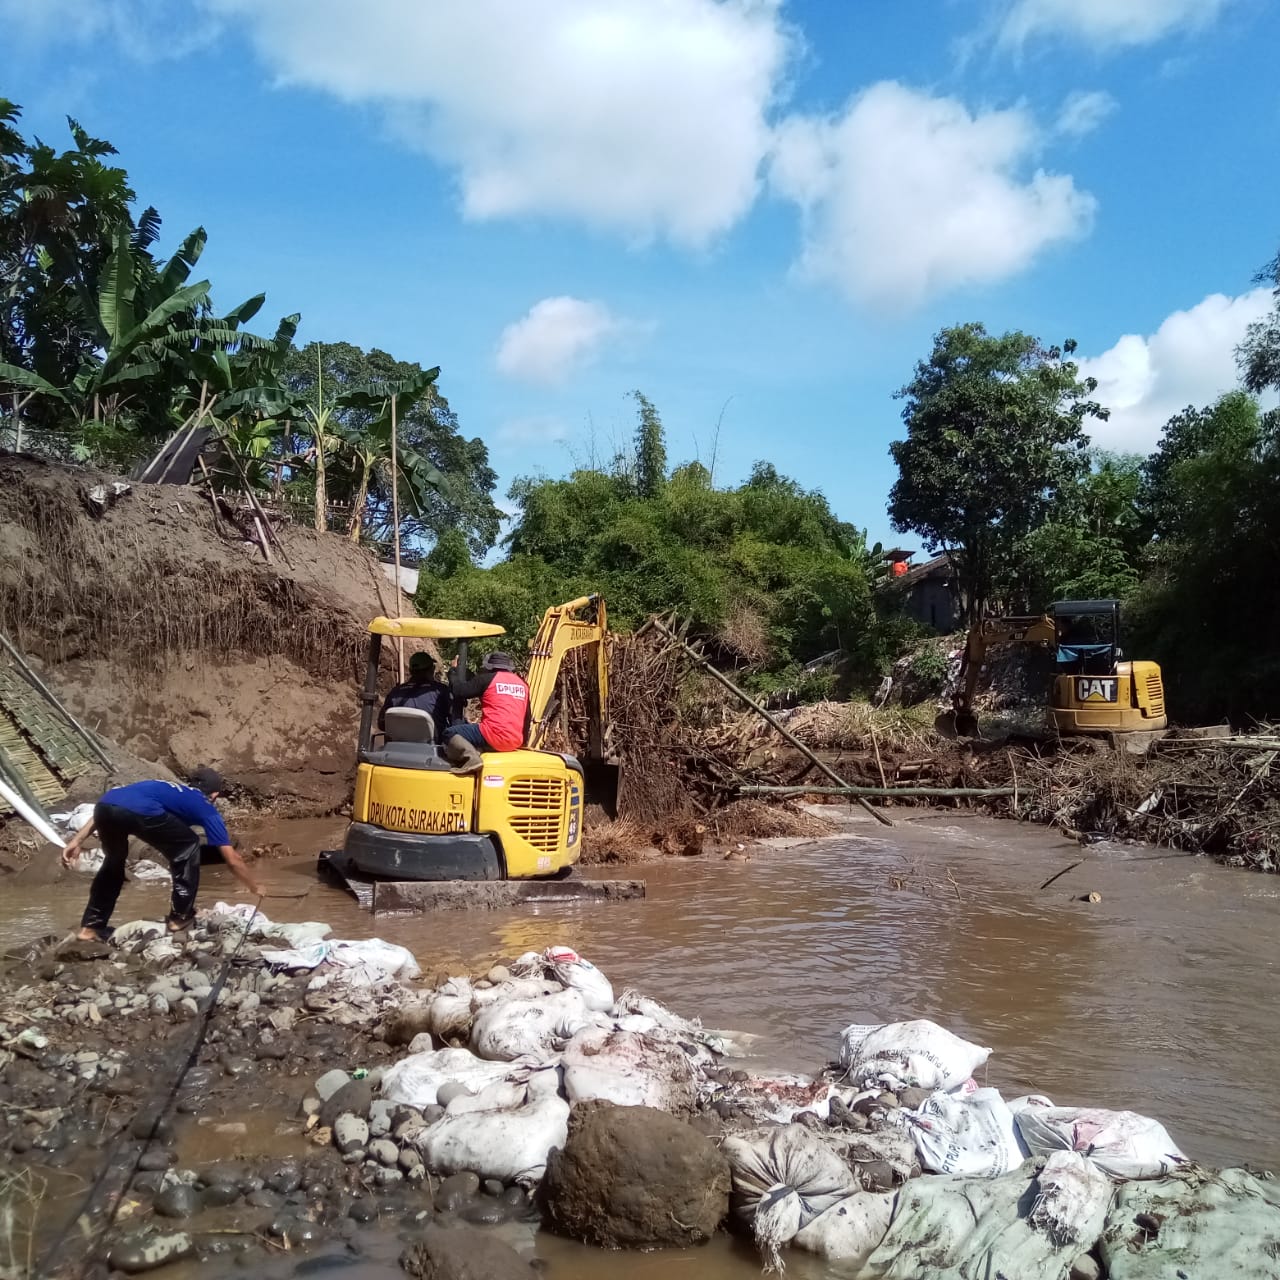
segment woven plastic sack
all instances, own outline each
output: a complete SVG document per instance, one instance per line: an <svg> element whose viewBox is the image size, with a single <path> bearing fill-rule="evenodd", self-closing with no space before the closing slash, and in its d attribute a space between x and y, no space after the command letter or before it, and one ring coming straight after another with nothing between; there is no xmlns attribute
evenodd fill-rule
<svg viewBox="0 0 1280 1280"><path fill-rule="evenodd" d="M839 1060L850 1081L857 1084L886 1083L896 1088L908 1087L949 1090L962 1086L988 1059L992 1050L968 1042L928 1019L878 1025L851 1025L842 1032Z"/></svg>

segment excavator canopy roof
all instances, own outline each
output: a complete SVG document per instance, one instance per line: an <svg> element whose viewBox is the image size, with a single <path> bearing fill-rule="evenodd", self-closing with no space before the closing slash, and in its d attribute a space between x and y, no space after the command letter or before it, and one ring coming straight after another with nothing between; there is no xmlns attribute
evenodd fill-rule
<svg viewBox="0 0 1280 1280"><path fill-rule="evenodd" d="M372 634L406 638L447 640L499 636L505 633L503 627L493 624L471 621L412 617L390 618L379 615L369 623L368 630Z"/></svg>

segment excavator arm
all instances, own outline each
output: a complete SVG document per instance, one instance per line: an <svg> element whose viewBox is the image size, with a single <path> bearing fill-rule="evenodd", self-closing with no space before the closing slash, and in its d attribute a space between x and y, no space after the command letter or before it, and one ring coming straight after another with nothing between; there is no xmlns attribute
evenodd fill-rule
<svg viewBox="0 0 1280 1280"><path fill-rule="evenodd" d="M564 656L572 650L589 646L593 647L594 678L588 688L588 750L583 763L587 802L601 805L611 816L616 816L620 771L618 761L611 756L609 738L608 689L607 615L604 601L597 593L547 609L530 649L531 659L527 678L530 689L531 724L528 747L542 750L558 704L556 690ZM590 610L586 616L575 616Z"/></svg>
<svg viewBox="0 0 1280 1280"><path fill-rule="evenodd" d="M941 733L974 736L977 731L977 722L972 707L983 665L989 649L996 644L1021 643L1055 646L1057 641L1056 625L1051 615L1038 615L985 619L971 628L966 638L959 675L960 683L954 697L952 710L938 717L935 726Z"/></svg>

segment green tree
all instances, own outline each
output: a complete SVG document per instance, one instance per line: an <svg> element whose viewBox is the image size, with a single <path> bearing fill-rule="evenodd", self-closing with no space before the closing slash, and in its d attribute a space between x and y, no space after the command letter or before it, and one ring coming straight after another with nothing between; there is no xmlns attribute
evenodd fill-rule
<svg viewBox="0 0 1280 1280"><path fill-rule="evenodd" d="M353 519L373 542L383 544L391 541L390 428L386 393L392 388L411 389L429 372L416 363L399 361L377 348L366 352L351 343L310 344L291 352L281 375L284 387L315 413L322 393L334 402L326 428L330 434L326 483L328 497L353 504ZM495 544L502 517L492 497L496 481L483 440L462 437L457 418L432 377L415 396L404 395L398 404L397 450L401 460L401 475L415 499L401 514L401 540L412 543L430 543L451 529L461 529L474 556L482 556ZM305 453L312 437L306 432L293 441L294 453ZM348 533L359 532L349 523Z"/></svg>
<svg viewBox="0 0 1280 1280"><path fill-rule="evenodd" d="M1268 315L1250 325L1237 354L1245 388L1255 394L1280 388L1280 253L1255 276L1255 283L1273 286L1273 307Z"/></svg>
<svg viewBox="0 0 1280 1280"><path fill-rule="evenodd" d="M439 544L422 568L417 604L425 613L490 619L506 627L515 648L528 642L546 605L597 589L606 596L614 624L626 629L654 614L674 609L711 648L719 660L741 666L759 686L796 681L802 662L839 648L859 674L868 674L883 658L872 587L872 559L861 532L835 518L822 494L807 491L766 463L757 464L746 484L717 490L706 468L695 462L661 473L653 469L666 452L660 417L645 397L637 396L638 424L635 453L618 457L607 469L581 468L562 479L522 478L510 490L520 513L506 542L508 558L487 569L459 559L456 540ZM637 459L648 456L648 478Z"/></svg>
<svg viewBox="0 0 1280 1280"><path fill-rule="evenodd" d="M912 381L899 391L908 437L889 446L900 473L890 495L889 514L896 530L918 532L933 552L946 551L954 559L966 617L982 616L1000 578L1007 575L1018 544L1046 519L1064 488L1076 483L1086 468L1085 419L1106 416L1106 410L1090 399L1097 383L1080 377L1078 367L1066 357L1074 352L1074 342L1047 349L1025 332L990 335L979 322L948 328L937 335L930 358L918 364Z"/></svg>
<svg viewBox="0 0 1280 1280"><path fill-rule="evenodd" d="M1263 414L1253 398L1234 392L1207 409L1184 411L1169 422L1157 451L1144 467L1145 500L1157 529L1149 573L1135 595L1131 611L1131 650L1161 662L1172 714L1189 723L1227 716L1236 721L1280 716L1280 653L1271 641L1280 623L1280 586L1271 567L1280 555L1280 508L1274 498L1280 486L1280 413Z"/></svg>
<svg viewBox="0 0 1280 1280"><path fill-rule="evenodd" d="M1015 550L1010 576L1000 589L1014 612L1041 611L1056 599L1125 598L1136 588L1150 536L1150 524L1142 509L1144 460L1138 455L1118 455L1092 450L1089 469L1076 483L1064 486L1046 521L1023 538Z"/></svg>

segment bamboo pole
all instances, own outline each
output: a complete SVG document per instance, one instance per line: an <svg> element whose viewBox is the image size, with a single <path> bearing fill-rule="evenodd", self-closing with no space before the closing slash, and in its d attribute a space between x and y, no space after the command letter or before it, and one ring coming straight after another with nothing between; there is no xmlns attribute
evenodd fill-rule
<svg viewBox="0 0 1280 1280"><path fill-rule="evenodd" d="M21 653L4 633L0 631L0 642L11 655L28 680L42 695L48 702L56 708L72 727L84 740L94 754L108 771L113 770L112 762L99 745L94 735L72 715L66 707L53 693L29 665Z"/></svg>
<svg viewBox="0 0 1280 1280"><path fill-rule="evenodd" d="M771 795L786 796L812 794L819 795L846 795L854 797L955 798L1013 796L1014 787L978 788L956 788L917 786L891 787L864 787L847 785L836 787L765 785L751 785L740 788L742 795Z"/></svg>
<svg viewBox="0 0 1280 1280"><path fill-rule="evenodd" d="M397 613L400 607L401 579L400 530L398 499L397 399L393 393L390 404L391 424L391 466L393 517L393 539ZM404 644L402 637L397 637L398 680L403 683L405 677Z"/></svg>
<svg viewBox="0 0 1280 1280"><path fill-rule="evenodd" d="M750 709L760 716L825 775L843 790L849 784L832 769L770 713L727 677L720 672L701 654L683 638L671 630L659 619L655 617L650 622L660 633L683 648L699 666L731 692ZM894 826L893 821L872 807L864 798L858 797L856 802L882 825ZM792 794L805 794L807 789L800 788Z"/></svg>

